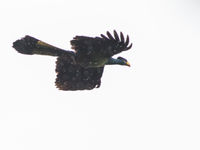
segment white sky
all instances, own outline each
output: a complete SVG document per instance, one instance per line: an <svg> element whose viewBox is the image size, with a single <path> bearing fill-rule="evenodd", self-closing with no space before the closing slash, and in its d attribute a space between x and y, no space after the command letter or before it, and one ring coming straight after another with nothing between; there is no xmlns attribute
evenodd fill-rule
<svg viewBox="0 0 200 150"><path fill-rule="evenodd" d="M0 16L1 20L0 31L1 48L0 63L1 72L0 83L0 150L58 150L130 150L200 150L200 144L200 57L200 2L196 0L125 0L121 1L109 0L5 0L0 2ZM76 35L96 36L115 29L129 35L134 47L130 50L119 55L128 59L132 66L131 68L119 66L109 66L104 70L101 88L90 91L73 92L59 91L54 85L56 75L55 71L55 57L21 55L12 48L12 42L28 34L61 48L70 49L69 41Z"/></svg>

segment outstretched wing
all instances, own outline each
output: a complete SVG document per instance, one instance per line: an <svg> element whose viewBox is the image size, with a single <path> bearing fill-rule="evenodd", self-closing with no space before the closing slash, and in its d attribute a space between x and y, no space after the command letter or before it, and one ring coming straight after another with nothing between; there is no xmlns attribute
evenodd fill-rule
<svg viewBox="0 0 200 150"><path fill-rule="evenodd" d="M61 56L57 58L56 67L57 77L55 82L58 89L59 88L61 90L91 90L91 89L100 87L102 74L103 74L104 67L96 68L84 68L74 62L73 58L66 55L67 56Z"/></svg>
<svg viewBox="0 0 200 150"><path fill-rule="evenodd" d="M77 53L79 55L84 56L88 56L92 57L96 55L98 56L109 57L113 56L114 55L123 51L129 50L132 46L132 44L129 45L129 36L127 35L126 39L121 31L119 36L115 29L114 31L114 36L111 35L110 32L107 32L107 36L101 34L101 37L95 37L95 38L83 36L77 36L72 39L74 40L71 40L72 49L74 49Z"/></svg>

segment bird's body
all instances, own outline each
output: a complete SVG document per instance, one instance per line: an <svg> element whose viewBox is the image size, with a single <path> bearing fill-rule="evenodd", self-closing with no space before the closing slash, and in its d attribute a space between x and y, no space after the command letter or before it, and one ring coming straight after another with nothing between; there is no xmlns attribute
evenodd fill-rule
<svg viewBox="0 0 200 150"><path fill-rule="evenodd" d="M100 37L95 37L95 38L83 36L78 36L74 37L71 41L72 48L76 51L69 51L61 49L41 41L37 39L30 36L26 36L23 38L14 42L13 46L19 53L31 55L34 54L44 55L57 56L56 71L57 72L56 85L59 89L64 90L82 90L87 89L89 90L100 86L101 82L101 79L105 65L118 64L130 66L126 59L119 57L116 59L112 58L112 56L122 51L130 49L132 45L128 46L129 42L129 38L127 35L126 42L122 33L120 33L120 38L114 30L114 37L107 31L107 37L103 35Z"/></svg>

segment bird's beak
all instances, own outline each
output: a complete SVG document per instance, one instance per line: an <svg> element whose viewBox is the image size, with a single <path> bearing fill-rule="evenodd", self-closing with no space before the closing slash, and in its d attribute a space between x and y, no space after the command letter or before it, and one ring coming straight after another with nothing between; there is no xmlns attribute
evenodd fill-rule
<svg viewBox="0 0 200 150"><path fill-rule="evenodd" d="M126 65L130 67L131 66L129 62L126 62Z"/></svg>

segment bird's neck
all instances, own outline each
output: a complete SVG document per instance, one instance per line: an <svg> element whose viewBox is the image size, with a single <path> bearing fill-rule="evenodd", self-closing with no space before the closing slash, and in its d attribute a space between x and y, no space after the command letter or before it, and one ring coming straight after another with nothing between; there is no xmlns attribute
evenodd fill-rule
<svg viewBox="0 0 200 150"><path fill-rule="evenodd" d="M108 60L106 64L107 65L111 65L122 64L121 60L112 58L108 59Z"/></svg>

